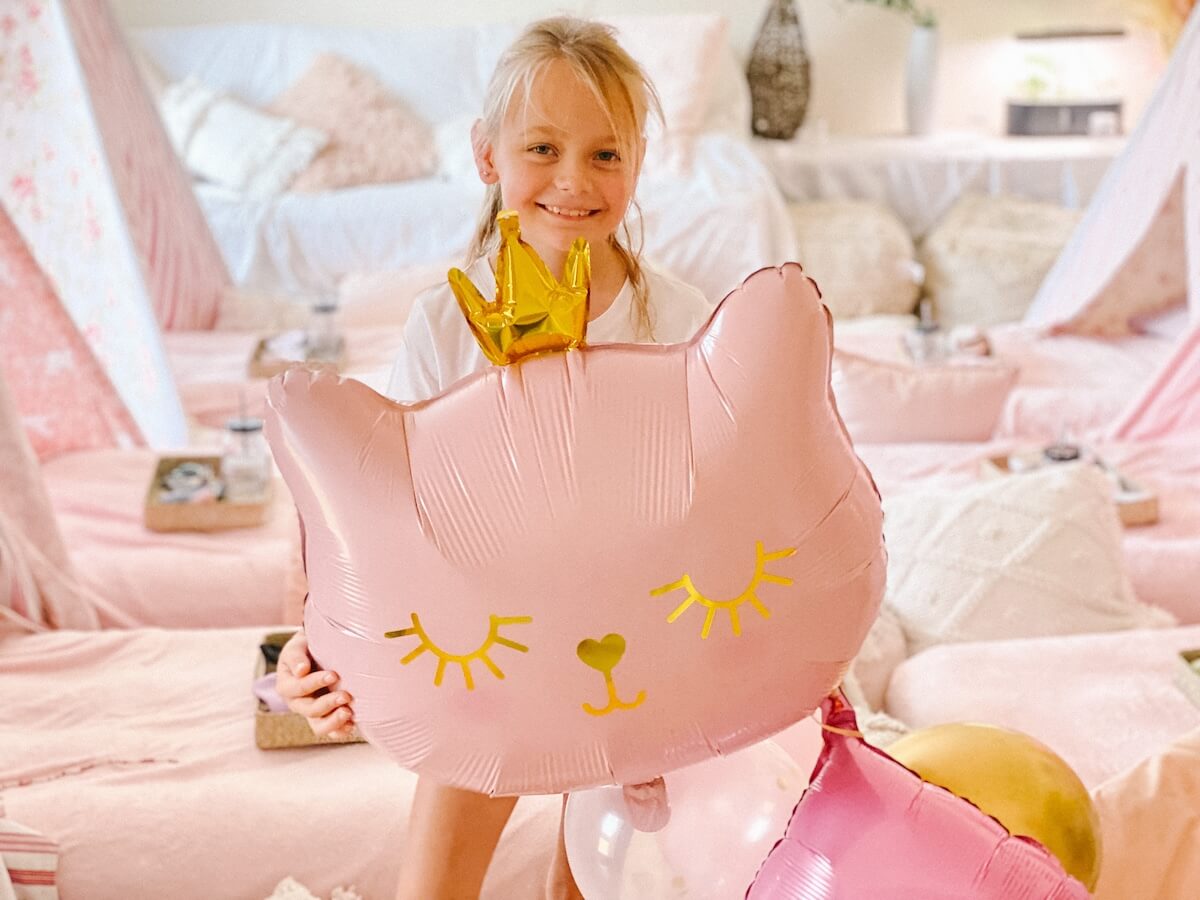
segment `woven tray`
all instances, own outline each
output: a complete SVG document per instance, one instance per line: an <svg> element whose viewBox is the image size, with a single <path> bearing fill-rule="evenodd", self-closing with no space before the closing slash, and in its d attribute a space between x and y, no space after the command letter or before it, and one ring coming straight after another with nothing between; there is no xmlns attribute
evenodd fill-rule
<svg viewBox="0 0 1200 900"><path fill-rule="evenodd" d="M158 532L183 531L203 531L208 532L260 526L266 521L271 510L273 486L269 480L262 495L248 501L215 500L201 503L160 503L160 484L165 475L182 462L198 462L210 466L219 478L221 460L219 456L181 455L159 457L144 499L143 519L146 529Z"/></svg>
<svg viewBox="0 0 1200 900"><path fill-rule="evenodd" d="M258 747L265 750L294 748L325 745L351 744L364 742L356 729L352 729L351 736L346 738L321 737L314 734L303 716L290 712L271 712L263 701L256 698L257 707L255 715L255 742ZM254 675L254 681L275 671L275 665L268 662L263 652L257 651ZM263 638L262 643L282 647L295 631L269 633Z"/></svg>
<svg viewBox="0 0 1200 900"><path fill-rule="evenodd" d="M1157 495L1144 487L1121 476L1120 483L1128 489L1122 489L1119 485L1114 487L1114 502L1122 524L1126 527L1155 524L1159 517L1159 504ZM985 477L994 477L1013 474L1015 469L1018 473L1038 467L1038 453L1009 456L994 456L986 458L981 464L981 474ZM1023 464L1019 466L1011 465L1014 461Z"/></svg>
<svg viewBox="0 0 1200 900"><path fill-rule="evenodd" d="M1176 683L1193 704L1200 708L1200 669L1194 668L1193 663L1200 659L1200 649L1180 651L1176 673Z"/></svg>

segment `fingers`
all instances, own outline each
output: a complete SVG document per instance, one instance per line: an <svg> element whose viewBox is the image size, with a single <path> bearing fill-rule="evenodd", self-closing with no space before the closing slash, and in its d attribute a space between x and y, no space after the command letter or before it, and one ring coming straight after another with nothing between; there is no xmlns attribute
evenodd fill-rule
<svg viewBox="0 0 1200 900"><path fill-rule="evenodd" d="M349 706L353 698L348 692L335 690L339 680L335 672L316 669L308 653L307 639L302 632L297 632L282 648L276 670L276 689L291 711L305 717L312 731L319 736L350 737L353 726L353 716Z"/></svg>

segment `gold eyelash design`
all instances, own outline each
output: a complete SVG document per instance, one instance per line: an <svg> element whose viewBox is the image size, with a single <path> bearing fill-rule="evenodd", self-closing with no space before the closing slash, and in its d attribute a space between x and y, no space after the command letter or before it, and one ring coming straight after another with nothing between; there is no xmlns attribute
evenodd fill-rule
<svg viewBox="0 0 1200 900"><path fill-rule="evenodd" d="M686 591L688 596L667 618L667 623L672 623L681 616L688 607L697 602L708 609L700 637L705 640L709 635L717 610L725 610L729 615L733 634L740 637L741 631L738 607L749 602L765 620L771 615L756 594L757 587L764 581L787 586L793 584L793 579L768 573L764 569L767 562L791 556L797 551L794 547L768 553L764 552L763 543L759 540L756 544L756 560L755 571L747 587L734 598L726 600L714 600L704 596L695 587L690 576L686 574L677 581L651 590L651 596L658 596L682 589Z"/></svg>
<svg viewBox="0 0 1200 900"><path fill-rule="evenodd" d="M483 643L475 650L468 654L449 654L434 644L422 626L416 613L411 613L412 627L386 632L384 636L389 639L417 635L421 644L401 659L401 664L406 665L426 651L430 651L439 658L434 678L434 686L441 686L447 664L454 663L460 665L467 690L474 690L474 682L470 669L470 663L477 660L482 662L497 679L504 679L504 674L487 654L494 645L501 645L523 653L528 651L528 647L498 634L501 626L513 624L527 624L533 621L531 616L502 617L494 615L489 615L489 631Z"/></svg>

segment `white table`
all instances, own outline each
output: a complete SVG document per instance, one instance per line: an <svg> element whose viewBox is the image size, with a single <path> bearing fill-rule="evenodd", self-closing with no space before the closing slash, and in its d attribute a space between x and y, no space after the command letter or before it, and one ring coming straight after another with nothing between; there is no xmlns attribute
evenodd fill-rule
<svg viewBox="0 0 1200 900"><path fill-rule="evenodd" d="M964 192L1004 194L1057 203L1073 208L1086 206L1108 166L1124 146L1124 137L1092 137L1034 138L957 134L941 134L925 137L802 137L789 141L754 139L755 151L772 172L786 197L796 202L843 199L871 200L891 207L905 223L915 239L924 235Z"/></svg>

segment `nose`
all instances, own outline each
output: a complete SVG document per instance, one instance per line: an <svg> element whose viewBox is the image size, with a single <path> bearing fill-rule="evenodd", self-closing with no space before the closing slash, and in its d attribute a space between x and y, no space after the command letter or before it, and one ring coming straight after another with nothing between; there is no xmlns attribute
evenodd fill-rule
<svg viewBox="0 0 1200 900"><path fill-rule="evenodd" d="M555 185L558 190L568 194L580 195L588 193L592 187L590 173L586 161L576 160L563 160L555 174Z"/></svg>

